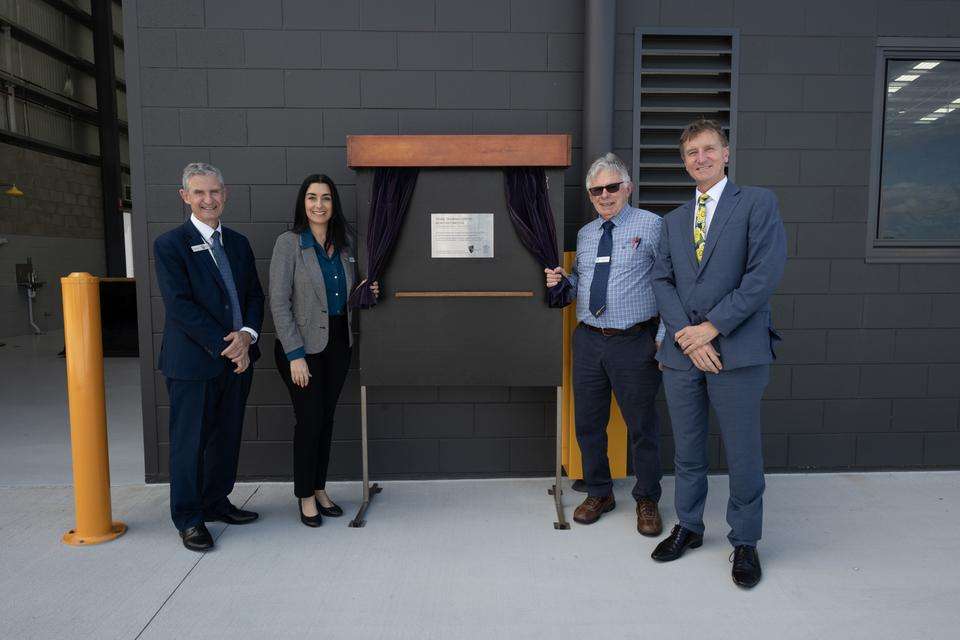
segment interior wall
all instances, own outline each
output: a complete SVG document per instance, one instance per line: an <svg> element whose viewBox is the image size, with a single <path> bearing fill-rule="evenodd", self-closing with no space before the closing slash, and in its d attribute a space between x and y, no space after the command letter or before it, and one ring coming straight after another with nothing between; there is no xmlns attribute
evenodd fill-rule
<svg viewBox="0 0 960 640"><path fill-rule="evenodd" d="M43 331L62 329L62 307L59 278L72 272L85 271L97 275L105 275L104 237L98 167L93 166L19 147L0 143L0 183L14 182L25 194L17 199L0 193L0 240L0 269L0 338L30 333L26 292L16 284L15 265L31 259L45 284L34 301L34 318Z"/></svg>

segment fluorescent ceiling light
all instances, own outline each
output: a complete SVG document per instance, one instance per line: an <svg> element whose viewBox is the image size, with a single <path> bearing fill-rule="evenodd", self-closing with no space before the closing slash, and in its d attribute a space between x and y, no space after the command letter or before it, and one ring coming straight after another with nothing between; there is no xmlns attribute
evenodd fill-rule
<svg viewBox="0 0 960 640"><path fill-rule="evenodd" d="M912 69L919 70L927 70L932 69L939 65L941 61L926 61L916 64Z"/></svg>
<svg viewBox="0 0 960 640"><path fill-rule="evenodd" d="M903 74L895 79L896 82L910 82L920 77L916 74Z"/></svg>
<svg viewBox="0 0 960 640"><path fill-rule="evenodd" d="M957 98L950 103L952 104L960 104L960 98Z"/></svg>
<svg viewBox="0 0 960 640"><path fill-rule="evenodd" d="M935 110L934 113L938 113L943 114L951 113L951 112L956 109L952 108L943 107Z"/></svg>
<svg viewBox="0 0 960 640"><path fill-rule="evenodd" d="M932 116L928 115L921 118L919 119L922 121L934 121L938 120L940 116Z"/></svg>
<svg viewBox="0 0 960 640"><path fill-rule="evenodd" d="M919 121L915 121L914 124L930 124L930 121L918 120Z"/></svg>
<svg viewBox="0 0 960 640"><path fill-rule="evenodd" d="M896 85L891 85L888 89L888 93L895 93L902 89L902 86Z"/></svg>

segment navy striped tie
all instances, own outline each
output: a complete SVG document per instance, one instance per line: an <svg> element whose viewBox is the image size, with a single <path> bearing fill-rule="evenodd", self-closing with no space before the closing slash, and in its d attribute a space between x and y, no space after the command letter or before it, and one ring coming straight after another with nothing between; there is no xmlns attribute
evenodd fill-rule
<svg viewBox="0 0 960 640"><path fill-rule="evenodd" d="M239 300L230 264L220 239L220 232L215 230L211 237L211 248L230 299L232 314L233 330L236 331L242 327L242 319L240 309Z"/></svg>

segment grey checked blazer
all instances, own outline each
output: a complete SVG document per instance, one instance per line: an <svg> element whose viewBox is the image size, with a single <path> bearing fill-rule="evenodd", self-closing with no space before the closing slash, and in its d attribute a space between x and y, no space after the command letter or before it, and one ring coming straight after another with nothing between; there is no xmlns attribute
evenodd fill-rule
<svg viewBox="0 0 960 640"><path fill-rule="evenodd" d="M277 238L270 263L269 301L277 336L285 353L303 347L306 353L310 354L322 352L327 345L329 332L328 307L324 279L314 248L301 245L300 235L288 230ZM346 278L346 289L349 296L355 281L355 260L348 249L343 249L340 256ZM352 311L348 308L348 324L352 327ZM352 347L352 331L349 341Z"/></svg>

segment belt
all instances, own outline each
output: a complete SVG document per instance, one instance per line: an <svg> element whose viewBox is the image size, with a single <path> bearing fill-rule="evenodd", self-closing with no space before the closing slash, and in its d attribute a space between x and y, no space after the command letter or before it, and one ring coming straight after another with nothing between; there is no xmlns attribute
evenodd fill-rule
<svg viewBox="0 0 960 640"><path fill-rule="evenodd" d="M659 320L659 316L654 316L647 320L636 324L625 329L605 328L597 327L581 322L580 325L589 330L607 337L619 335L639 333L644 330L650 330L651 327L656 327Z"/></svg>

